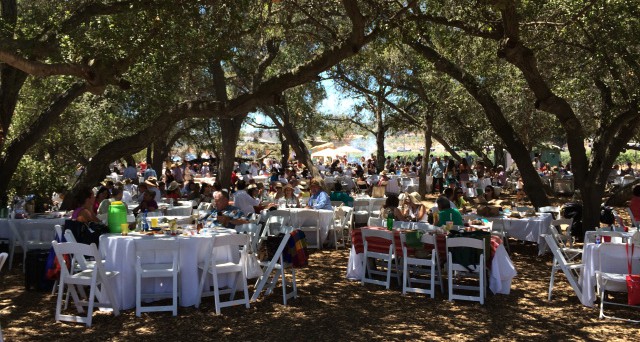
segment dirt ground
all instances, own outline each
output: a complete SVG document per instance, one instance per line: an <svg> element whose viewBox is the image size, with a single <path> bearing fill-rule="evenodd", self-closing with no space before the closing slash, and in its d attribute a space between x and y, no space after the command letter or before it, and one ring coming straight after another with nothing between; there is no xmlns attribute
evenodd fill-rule
<svg viewBox="0 0 640 342"><path fill-rule="evenodd" d="M489 295L484 305L464 301L449 302L444 294L438 293L434 300L420 294L401 295L401 287L394 283L390 290L370 284L365 286L345 278L348 256L348 250L325 250L313 252L310 258L310 266L297 272L298 298L290 300L289 306L283 306L280 288L268 297L262 297L248 309L238 306L222 309L222 315L216 315L212 297L205 298L200 308L180 308L178 317L172 317L170 313L146 313L137 319L134 310L127 310L117 317L107 313L94 313L93 327L70 323L58 323L54 322L55 298L48 293L24 291L22 266L16 263L12 271L3 271L0 287L0 322L5 341L109 341L150 340L183 341L231 340L325 341L338 340L366 341L371 340L583 340L638 340L640 325L611 320L598 320L598 309L585 307L579 301L563 275L558 276L552 301L547 301L548 283L552 260L550 254L538 257L536 244L511 241L511 257L518 271L509 295ZM640 311L623 312L613 308L619 314L640 317Z"/></svg>

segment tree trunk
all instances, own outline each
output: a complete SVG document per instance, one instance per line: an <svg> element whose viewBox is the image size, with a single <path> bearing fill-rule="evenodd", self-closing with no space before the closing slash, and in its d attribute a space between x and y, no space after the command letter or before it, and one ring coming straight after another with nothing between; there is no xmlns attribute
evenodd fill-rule
<svg viewBox="0 0 640 342"><path fill-rule="evenodd" d="M425 137L424 147L425 149L423 158L421 163L421 167L419 173L419 192L422 197L425 198L425 195L429 192L427 188L427 178L430 159L430 152L432 144L433 116L429 115L426 120Z"/></svg>
<svg viewBox="0 0 640 342"><path fill-rule="evenodd" d="M452 62L440 54L430 46L414 42L406 42L411 46L419 53L428 60L432 62L438 71L445 73L462 84L468 92L483 108L485 115L496 133L502 140L518 166L524 183L524 189L533 205L537 207L548 206L550 202L545 192L543 184L537 172L532 165L529 156L529 152L520 138L503 114L501 108L487 89L478 82L478 78Z"/></svg>
<svg viewBox="0 0 640 342"><path fill-rule="evenodd" d="M151 165L153 162L152 156L153 154L153 142L151 143L149 143L146 150L146 161L147 165Z"/></svg>
<svg viewBox="0 0 640 342"><path fill-rule="evenodd" d="M282 132L280 132L279 137L280 135L281 147L281 151L280 149L281 156L281 160L280 162L283 167L286 167L288 164L289 155L290 155L289 139L283 136Z"/></svg>
<svg viewBox="0 0 640 342"><path fill-rule="evenodd" d="M501 165L505 166L506 162L504 150L502 146L500 145L495 145L494 154L494 165Z"/></svg>
<svg viewBox="0 0 640 342"><path fill-rule="evenodd" d="M452 157L453 158L459 162L461 162L462 158L450 145L443 137L438 134L433 133L432 135L435 140L442 144L445 149Z"/></svg>
<svg viewBox="0 0 640 342"><path fill-rule="evenodd" d="M222 137L222 147L221 154L219 157L220 163L219 161L218 180L223 188L231 189L231 174L233 170L235 159L235 155L241 127L247 114L231 119L220 119L219 121Z"/></svg>
<svg viewBox="0 0 640 342"><path fill-rule="evenodd" d="M160 138L153 143L153 153L151 167L155 170L158 175L158 180L162 179L162 166L166 156L162 153L166 150L166 145L165 138Z"/></svg>
<svg viewBox="0 0 640 342"><path fill-rule="evenodd" d="M276 118L271 118L278 127L296 154L296 159L307 167L312 177L320 177L320 174L316 166L313 164L311 156L307 147L303 140L300 137L294 126L289 123L288 120L283 120L284 124L280 123Z"/></svg>

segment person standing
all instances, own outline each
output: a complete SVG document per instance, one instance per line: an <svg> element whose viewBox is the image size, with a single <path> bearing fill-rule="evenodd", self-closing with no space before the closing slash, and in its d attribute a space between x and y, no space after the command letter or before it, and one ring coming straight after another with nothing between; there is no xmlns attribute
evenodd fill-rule
<svg viewBox="0 0 640 342"><path fill-rule="evenodd" d="M443 180L444 173L443 169L444 167L442 163L441 162L440 157L436 157L436 158L432 165L431 170L431 175L433 178L433 189L432 193L436 193L438 191L442 191L443 189L444 179Z"/></svg>

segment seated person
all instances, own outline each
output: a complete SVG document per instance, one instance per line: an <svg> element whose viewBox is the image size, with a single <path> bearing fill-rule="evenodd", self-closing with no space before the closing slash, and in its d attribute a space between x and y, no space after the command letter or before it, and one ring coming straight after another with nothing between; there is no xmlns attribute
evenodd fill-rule
<svg viewBox="0 0 640 342"><path fill-rule="evenodd" d="M483 195L484 199L488 202L497 198L497 196L495 196L495 190L493 186L489 185L487 185L484 190L484 194Z"/></svg>
<svg viewBox="0 0 640 342"><path fill-rule="evenodd" d="M76 193L74 197L76 209L72 213L71 219L76 221L85 223L92 222L100 222L93 210L94 203L96 198L91 188L85 187L81 187Z"/></svg>
<svg viewBox="0 0 640 342"><path fill-rule="evenodd" d="M100 215L108 214L109 212L109 206L110 206L112 202L118 201L122 201L123 194L123 190L122 189L118 187L114 187L111 191L111 198L104 199L100 204L98 208L97 214Z"/></svg>
<svg viewBox="0 0 640 342"><path fill-rule="evenodd" d="M456 209L450 207L450 202L445 196L440 196L436 201L438 208L438 212L439 222L435 225L441 226L446 225L446 221L452 221L454 225L463 226L464 224L461 213Z"/></svg>
<svg viewBox="0 0 640 342"><path fill-rule="evenodd" d="M458 187L457 186L454 190L453 201L456 206L456 208L460 208L461 209L468 205L464 198L464 194L462 188Z"/></svg>
<svg viewBox="0 0 640 342"><path fill-rule="evenodd" d="M321 178L315 178L310 181L310 191L311 195L307 204L306 208L317 209L332 210L332 207L329 195L328 195L324 189L323 182Z"/></svg>
<svg viewBox="0 0 640 342"><path fill-rule="evenodd" d="M174 181L172 181L167 188L166 198L169 199L174 199L173 203L177 203L178 199L181 197L180 190L180 186L178 182Z"/></svg>
<svg viewBox="0 0 640 342"><path fill-rule="evenodd" d="M213 202L214 206L210 214L215 216L214 225L229 228L235 228L236 225L247 223L250 222L244 218L244 213L238 208L229 204L229 194L227 190L223 189L224 190L214 192L213 197Z"/></svg>
<svg viewBox="0 0 640 342"><path fill-rule="evenodd" d="M353 202L354 199L345 192L343 191L341 182L337 181L334 186L334 191L331 193L330 198L331 201L341 201L345 204L343 205L351 206Z"/></svg>
<svg viewBox="0 0 640 342"><path fill-rule="evenodd" d="M133 214L137 214L140 212L144 212L145 210L148 212L153 212L157 210L158 209L158 205L156 201L155 200L155 191L151 190L146 190L144 194L143 195L143 199L137 207L133 209Z"/></svg>
<svg viewBox="0 0 640 342"><path fill-rule="evenodd" d="M388 218L389 214L392 213L395 220L406 221L406 218L402 211L399 207L400 204L399 197L394 195L389 195L384 204L381 208L381 215L383 219Z"/></svg>
<svg viewBox="0 0 640 342"><path fill-rule="evenodd" d="M404 217L411 221L418 222L428 222L428 217L426 208L420 200L420 195L416 192L410 194L408 193L404 193L400 195L401 199L403 203L402 210Z"/></svg>
<svg viewBox="0 0 640 342"><path fill-rule="evenodd" d="M450 207L453 208L457 208L456 204L453 201L455 196L453 188L446 188L443 193L443 196L449 200L450 202Z"/></svg>
<svg viewBox="0 0 640 342"><path fill-rule="evenodd" d="M299 208L300 206L299 199L295 195L294 189L292 185L287 183L284 187L284 198L286 201L286 206L289 208Z"/></svg>

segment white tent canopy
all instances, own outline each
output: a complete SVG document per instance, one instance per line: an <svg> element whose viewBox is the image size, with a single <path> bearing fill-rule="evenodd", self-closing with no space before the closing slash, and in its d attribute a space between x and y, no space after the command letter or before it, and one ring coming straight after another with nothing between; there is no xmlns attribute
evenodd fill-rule
<svg viewBox="0 0 640 342"><path fill-rule="evenodd" d="M338 153L333 149L329 148L323 150L317 151L311 154L311 157L335 157Z"/></svg>
<svg viewBox="0 0 640 342"><path fill-rule="evenodd" d="M360 154L364 153L364 151L348 145L345 145L335 149L335 152L342 155L347 154Z"/></svg>

